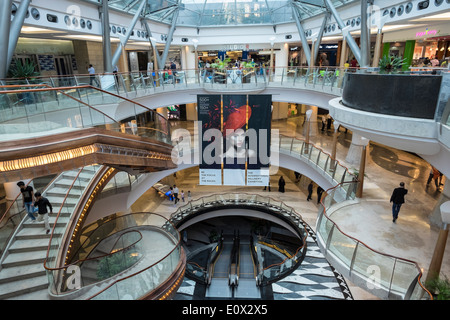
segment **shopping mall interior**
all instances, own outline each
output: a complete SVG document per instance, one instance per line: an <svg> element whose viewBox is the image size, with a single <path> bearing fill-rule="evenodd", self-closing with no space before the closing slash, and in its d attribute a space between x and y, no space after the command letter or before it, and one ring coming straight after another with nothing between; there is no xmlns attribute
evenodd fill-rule
<svg viewBox="0 0 450 320"><path fill-rule="evenodd" d="M162 1L140 0L2 0L0 7L0 300L171 300L183 306L199 301L256 302L280 301L315 300L330 301L449 300L450 250L447 227L450 222L450 80L450 0L168 0Z"/></svg>

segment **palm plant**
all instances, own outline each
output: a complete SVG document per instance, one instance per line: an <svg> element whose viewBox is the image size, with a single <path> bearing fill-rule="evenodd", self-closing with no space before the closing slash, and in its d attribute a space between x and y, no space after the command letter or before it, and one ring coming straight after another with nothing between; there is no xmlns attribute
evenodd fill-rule
<svg viewBox="0 0 450 320"><path fill-rule="evenodd" d="M426 286L432 293L436 301L437 300L450 300L450 283L449 279L445 278L445 279L440 278L436 278L426 282Z"/></svg>
<svg viewBox="0 0 450 320"><path fill-rule="evenodd" d="M32 62L27 61L23 64L21 60L17 59L16 59L14 64L12 64L9 70L9 76L12 78L28 78L32 77L37 76L40 74L34 70L36 70L36 64Z"/></svg>
<svg viewBox="0 0 450 320"><path fill-rule="evenodd" d="M384 56L380 59L379 64L380 71L385 73L389 73L394 72L401 68L404 64L406 60L396 56L391 55L389 56Z"/></svg>

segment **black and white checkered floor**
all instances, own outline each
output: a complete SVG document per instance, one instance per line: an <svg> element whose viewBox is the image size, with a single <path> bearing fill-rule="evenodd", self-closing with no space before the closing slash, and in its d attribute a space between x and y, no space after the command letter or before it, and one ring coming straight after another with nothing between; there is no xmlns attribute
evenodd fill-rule
<svg viewBox="0 0 450 320"><path fill-rule="evenodd" d="M327 261L321 252L316 242L315 234L307 224L304 229L308 230L307 247L306 255L303 261L296 270L289 275L271 285L271 290L273 293L273 300L353 300L352 295L343 276L332 267ZM185 278L174 299L179 300L192 300L197 299L194 294L196 282Z"/></svg>

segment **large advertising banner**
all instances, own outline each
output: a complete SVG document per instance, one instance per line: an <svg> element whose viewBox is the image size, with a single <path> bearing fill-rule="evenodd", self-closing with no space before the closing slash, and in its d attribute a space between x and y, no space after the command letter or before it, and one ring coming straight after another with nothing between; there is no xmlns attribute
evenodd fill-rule
<svg viewBox="0 0 450 320"><path fill-rule="evenodd" d="M247 105L247 95L223 95L223 131L222 131L224 143L223 173L224 177L223 182L224 185L245 185L245 173L246 151L246 128L248 116L251 116L252 111Z"/></svg>
<svg viewBox="0 0 450 320"><path fill-rule="evenodd" d="M221 168L222 148L221 119L221 95L197 95L197 103L198 123L201 128L199 128L199 152L200 156L199 169L199 185L222 185L222 172Z"/></svg>
<svg viewBox="0 0 450 320"><path fill-rule="evenodd" d="M247 177L246 184L249 186L267 186L269 182L270 152L271 126L271 117L272 95L248 95L248 108L251 109L251 115L248 119L247 136L248 145L247 172Z"/></svg>

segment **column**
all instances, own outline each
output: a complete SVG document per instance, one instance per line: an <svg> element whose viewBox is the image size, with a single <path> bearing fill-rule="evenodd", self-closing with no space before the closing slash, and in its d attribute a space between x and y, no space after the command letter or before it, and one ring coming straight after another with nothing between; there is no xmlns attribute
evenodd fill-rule
<svg viewBox="0 0 450 320"><path fill-rule="evenodd" d="M317 106L306 106L307 111L305 112L311 111L310 119L309 134L310 137L315 136L318 134L318 126L317 122L318 108ZM305 124L303 131L303 135L305 135L305 137L307 133L306 126Z"/></svg>
<svg viewBox="0 0 450 320"><path fill-rule="evenodd" d="M347 55L348 55L347 50L347 43L345 38L343 38L342 43L340 57L340 65L339 63L340 68L344 68L344 66L348 58Z"/></svg>
<svg viewBox="0 0 450 320"><path fill-rule="evenodd" d="M369 139L363 137L353 132L351 145L350 146L345 160L350 164L355 165L353 166L358 167L360 165L362 152L365 146L367 146L369 142Z"/></svg>
<svg viewBox="0 0 450 320"><path fill-rule="evenodd" d="M405 46L405 48L403 58L406 59L402 67L402 71L408 71L410 66L411 66L413 58L415 45L415 40L407 40Z"/></svg>
<svg viewBox="0 0 450 320"><path fill-rule="evenodd" d="M382 57L386 57L386 56L388 57L389 55L391 43L384 43L383 48L383 52Z"/></svg>
<svg viewBox="0 0 450 320"><path fill-rule="evenodd" d="M436 204L429 219L431 225L438 227L440 227L442 223L442 220L440 210L440 206L444 203L448 201L450 201L450 184L447 180L447 177L442 177L445 178L445 185L441 195ZM434 187L434 185L431 186Z"/></svg>
<svg viewBox="0 0 450 320"><path fill-rule="evenodd" d="M9 66L7 61L8 53L9 42L10 28L11 11L12 1L8 0L9 1L0 1L0 78L6 78L7 70Z"/></svg>
<svg viewBox="0 0 450 320"><path fill-rule="evenodd" d="M440 209L442 221L442 225L439 234L436 244L432 259L429 267L427 277L425 282L438 278L441 268L444 254L449 231L448 226L450 223L450 200L440 205Z"/></svg>
<svg viewBox="0 0 450 320"><path fill-rule="evenodd" d="M289 47L287 43L283 43L285 44L281 45L280 50L276 53L275 64L276 69L275 70L275 74L278 80L281 81L281 76L284 71L285 73L288 66L289 52Z"/></svg>
<svg viewBox="0 0 450 320"><path fill-rule="evenodd" d="M380 58L381 58L381 48L383 35L381 32L381 30L379 30L376 37L376 41L375 45L374 56L372 66L374 67L378 67Z"/></svg>

